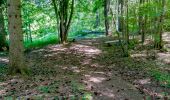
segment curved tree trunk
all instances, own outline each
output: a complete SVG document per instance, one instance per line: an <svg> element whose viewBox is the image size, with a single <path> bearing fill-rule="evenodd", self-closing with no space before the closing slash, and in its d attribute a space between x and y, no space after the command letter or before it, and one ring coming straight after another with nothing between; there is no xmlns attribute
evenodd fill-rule
<svg viewBox="0 0 170 100"><path fill-rule="evenodd" d="M18 73L23 74L27 74L27 73L24 57L23 39L22 25L21 12L21 1L19 0L7 0L8 10L8 21L9 19L8 26L10 43L9 48L10 46L9 51L9 58L10 74L14 74Z"/></svg>

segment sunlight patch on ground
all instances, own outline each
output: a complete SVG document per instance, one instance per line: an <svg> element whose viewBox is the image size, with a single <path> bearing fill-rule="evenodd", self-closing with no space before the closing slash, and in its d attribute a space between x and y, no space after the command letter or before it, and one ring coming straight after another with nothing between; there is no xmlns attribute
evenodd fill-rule
<svg viewBox="0 0 170 100"><path fill-rule="evenodd" d="M40 49L32 51L32 53L37 53L42 52L46 49Z"/></svg>
<svg viewBox="0 0 170 100"><path fill-rule="evenodd" d="M102 72L95 72L93 73L99 74L103 74L104 75L106 73Z"/></svg>
<svg viewBox="0 0 170 100"><path fill-rule="evenodd" d="M53 54L47 54L43 56L45 57L53 57L59 53L51 53Z"/></svg>
<svg viewBox="0 0 170 100"><path fill-rule="evenodd" d="M96 48L84 45L78 44L74 44L76 45L73 45L70 49L76 50L82 53L84 53L88 55L99 55L101 52L102 51Z"/></svg>
<svg viewBox="0 0 170 100"><path fill-rule="evenodd" d="M158 53L157 56L158 54L158 59L168 64L170 64L170 54L162 53Z"/></svg>
<svg viewBox="0 0 170 100"><path fill-rule="evenodd" d="M102 94L103 95L113 99L115 98L115 95L114 95L112 90L108 89L106 90L108 91L103 91Z"/></svg>
<svg viewBox="0 0 170 100"><path fill-rule="evenodd" d="M87 65L91 64L92 59L85 59L84 61L83 59L82 65Z"/></svg>
<svg viewBox="0 0 170 100"><path fill-rule="evenodd" d="M8 63L9 61L9 59L5 58L0 58L0 62L3 62Z"/></svg>
<svg viewBox="0 0 170 100"><path fill-rule="evenodd" d="M6 95L6 90L0 90L0 96Z"/></svg>
<svg viewBox="0 0 170 100"><path fill-rule="evenodd" d="M63 47L63 45L56 45L55 46L51 46L48 48L52 50L49 51L66 51L68 48Z"/></svg>
<svg viewBox="0 0 170 100"><path fill-rule="evenodd" d="M86 85L86 89L92 91L90 90L95 91L97 92L99 96L106 97L108 99L109 97L109 100L111 99L115 99L115 96L112 89L106 88L104 87L105 88L100 88L104 86L103 85L102 81L103 82L107 79L103 77L92 76L88 74L85 74L87 75L83 75L85 76L85 80L83 81ZM97 73L102 73L103 75L103 72L99 72Z"/></svg>
<svg viewBox="0 0 170 100"><path fill-rule="evenodd" d="M142 53L137 53L139 54L131 54L132 59L133 58L142 57L147 57L147 55Z"/></svg>
<svg viewBox="0 0 170 100"><path fill-rule="evenodd" d="M152 80L148 79L139 79L141 80L137 80L133 83L139 84L143 84L142 85L146 84L150 84L151 82L150 81Z"/></svg>
<svg viewBox="0 0 170 100"><path fill-rule="evenodd" d="M104 81L105 80L107 79L103 77L94 77L90 75L85 75L86 78L88 82L100 83Z"/></svg>
<svg viewBox="0 0 170 100"><path fill-rule="evenodd" d="M165 41L170 43L170 33L166 32L162 35L164 40Z"/></svg>
<svg viewBox="0 0 170 100"><path fill-rule="evenodd" d="M164 47L166 50L170 52L170 42L169 44L165 44Z"/></svg>
<svg viewBox="0 0 170 100"><path fill-rule="evenodd" d="M77 73L81 72L78 67L71 67L71 69L74 70L72 71Z"/></svg>
<svg viewBox="0 0 170 100"><path fill-rule="evenodd" d="M80 73L81 71L77 66L69 67L63 67L62 65L62 69L65 70L71 71L76 73Z"/></svg>
<svg viewBox="0 0 170 100"><path fill-rule="evenodd" d="M149 40L151 39L146 39L143 45L148 45L152 44L153 41ZM141 43L140 45L142 45Z"/></svg>
<svg viewBox="0 0 170 100"><path fill-rule="evenodd" d="M0 85L0 86L4 86L9 84L7 83L1 82Z"/></svg>
<svg viewBox="0 0 170 100"><path fill-rule="evenodd" d="M90 82L99 83L100 83L106 79L107 78L99 77L90 77L89 80Z"/></svg>

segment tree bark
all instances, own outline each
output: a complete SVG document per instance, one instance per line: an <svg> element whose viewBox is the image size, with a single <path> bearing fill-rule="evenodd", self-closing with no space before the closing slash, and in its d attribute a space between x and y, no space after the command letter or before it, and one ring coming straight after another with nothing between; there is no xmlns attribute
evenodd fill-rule
<svg viewBox="0 0 170 100"><path fill-rule="evenodd" d="M68 34L72 19L74 10L74 0L52 0L54 7L56 15L57 20L57 24L60 24L58 25L59 27L59 31L60 43L65 44L67 41Z"/></svg>
<svg viewBox="0 0 170 100"><path fill-rule="evenodd" d="M141 38L142 44L144 43L145 39L145 27L144 27L146 23L145 24L145 20L146 16L145 18L142 13L143 13L142 9L143 10L141 7L141 4L142 6L145 1L146 0L140 0L139 3L139 7L140 5L139 10L139 16L138 20L139 30L139 34L141 34Z"/></svg>
<svg viewBox="0 0 170 100"><path fill-rule="evenodd" d="M157 34L155 38L159 37L158 38L158 39L155 40L155 48L162 49L163 48L162 39L163 28L163 24L164 18L163 20L165 12L165 7L166 1L164 0L162 0L161 5L162 5L162 9L160 17L157 19L159 19L158 22L158 32L155 34Z"/></svg>
<svg viewBox="0 0 170 100"><path fill-rule="evenodd" d="M111 29L110 31L110 27L109 23L110 25L109 20L109 12L110 4L110 0L104 0L104 14L105 22L105 26L106 36L111 36L112 34Z"/></svg>
<svg viewBox="0 0 170 100"><path fill-rule="evenodd" d="M5 27L4 20L3 11L3 7L0 7L0 51L3 50L4 47L6 47L6 36Z"/></svg>
<svg viewBox="0 0 170 100"><path fill-rule="evenodd" d="M123 8L124 4L123 0L118 0L118 31L121 32L123 31Z"/></svg>
<svg viewBox="0 0 170 100"><path fill-rule="evenodd" d="M25 74L23 75L27 74L27 68L25 64L24 55L23 38L22 24L21 13L21 1L19 0L7 0L7 4L8 8L7 13L8 11L8 25L9 35L10 33L9 38L10 41L9 50L10 48L9 53L9 65L10 69L9 70L10 74L14 74L18 73L21 74Z"/></svg>

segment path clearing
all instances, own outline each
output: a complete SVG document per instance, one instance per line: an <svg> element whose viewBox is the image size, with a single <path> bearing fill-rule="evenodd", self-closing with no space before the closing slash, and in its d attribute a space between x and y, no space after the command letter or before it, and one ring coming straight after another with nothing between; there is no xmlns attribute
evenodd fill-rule
<svg viewBox="0 0 170 100"><path fill-rule="evenodd" d="M50 45L46 47L40 49L34 50L27 54L27 62L33 72L31 78L24 80L18 77L8 77L5 82L0 82L0 92L1 96L20 96L29 98L33 96L45 97L51 99L57 96L69 98L70 97L85 97L94 100L143 100L143 96L144 97L149 94L144 94L138 87L137 82L140 82L144 84L150 84L152 80L151 78L147 76L147 68L152 66L154 60L148 60L148 58L142 57L135 58L131 57L129 58L125 58L121 57L121 50L118 46L107 47L105 41L113 40L113 38L101 38L97 39L86 39L78 41L74 43L69 44L65 46L61 45ZM152 83L149 87L155 87ZM0 59L4 63L5 63L2 57ZM7 63L9 61L6 58Z"/></svg>

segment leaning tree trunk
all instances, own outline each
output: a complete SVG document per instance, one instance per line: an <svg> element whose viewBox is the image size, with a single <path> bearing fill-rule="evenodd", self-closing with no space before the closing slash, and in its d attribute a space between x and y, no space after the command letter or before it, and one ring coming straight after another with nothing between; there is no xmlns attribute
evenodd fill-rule
<svg viewBox="0 0 170 100"><path fill-rule="evenodd" d="M10 43L9 48L10 46L9 51L9 58L10 74L17 74L15 73L23 74L27 74L26 66L24 60L24 56L23 39L22 25L21 12L21 1L19 0L7 0L8 12L8 25L9 35L10 33L9 37Z"/></svg>
<svg viewBox="0 0 170 100"><path fill-rule="evenodd" d="M4 22L3 9L4 8L0 7L0 50L2 50L4 46L5 48L6 46L6 39L5 26Z"/></svg>

